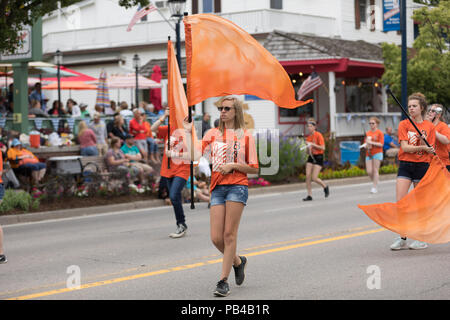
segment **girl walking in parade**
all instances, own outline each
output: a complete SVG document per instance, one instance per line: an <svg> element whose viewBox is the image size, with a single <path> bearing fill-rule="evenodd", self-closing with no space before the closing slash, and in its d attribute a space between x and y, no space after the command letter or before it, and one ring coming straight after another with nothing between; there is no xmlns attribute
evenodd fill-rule
<svg viewBox="0 0 450 320"><path fill-rule="evenodd" d="M310 134L309 135L306 140L307 142L308 154L309 154L306 165L306 177L307 197L302 200L305 201L312 201L312 182L314 181L322 187L324 191L325 197L329 197L329 187L318 177L321 170L323 166L323 159L325 148L325 144L323 136L320 132L317 131L317 126L316 121L311 117L308 121L307 127Z"/></svg>
<svg viewBox="0 0 450 320"><path fill-rule="evenodd" d="M234 97L222 97L216 104L220 113L219 127L209 130L203 138L200 146L195 148L195 158L198 159L207 147L211 146L212 172L210 189L211 193L210 222L210 234L212 242L223 255L222 269L219 281L214 292L215 296L225 297L230 293L228 278L233 266L236 284L241 286L245 277L244 269L247 263L246 257L236 255L238 230L242 214L248 198L248 181L247 174L256 174L259 170L255 144L253 136L245 130L243 108L242 102ZM188 147L190 151L192 124L185 119L184 123Z"/></svg>
<svg viewBox="0 0 450 320"><path fill-rule="evenodd" d="M449 157L450 147L450 129L447 124L443 119L443 106L439 104L433 104L428 108L426 116L426 120L432 122L435 127L436 131L436 153L450 173L450 161Z"/></svg>
<svg viewBox="0 0 450 320"><path fill-rule="evenodd" d="M415 187L427 172L434 151L435 139L436 138L434 124L424 118L427 106L426 99L424 95L420 93L415 93L408 97L408 112L410 117L422 134L420 137L411 122L407 119L400 121L398 129L398 135L400 146L398 157L400 163L396 183L396 200L398 201L408 194L411 183ZM423 249L427 248L427 244L421 241L415 240L408 247L406 236L399 236L391 246L391 250L414 249ZM430 148L423 142L425 138L431 146Z"/></svg>
<svg viewBox="0 0 450 320"><path fill-rule="evenodd" d="M364 143L366 150L366 159L365 157L366 170L373 184L370 193L377 193L377 187L379 180L379 170L381 163L383 160L383 155L384 135L382 131L378 129L380 122L378 118L374 117L370 117L369 121L370 129L366 134L365 143Z"/></svg>

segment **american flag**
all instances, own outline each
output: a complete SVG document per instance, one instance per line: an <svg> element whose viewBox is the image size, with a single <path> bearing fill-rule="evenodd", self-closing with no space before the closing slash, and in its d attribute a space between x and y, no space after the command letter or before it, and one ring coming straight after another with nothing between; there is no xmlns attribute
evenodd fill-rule
<svg viewBox="0 0 450 320"><path fill-rule="evenodd" d="M134 25L142 18L153 11L157 10L157 8L152 4L154 3L150 2L149 3L147 6L136 12L129 24L127 28L127 32L131 31Z"/></svg>
<svg viewBox="0 0 450 320"><path fill-rule="evenodd" d="M323 83L321 79L315 71L313 71L309 77L303 82L297 93L298 95L298 100L301 100L311 92L321 86Z"/></svg>

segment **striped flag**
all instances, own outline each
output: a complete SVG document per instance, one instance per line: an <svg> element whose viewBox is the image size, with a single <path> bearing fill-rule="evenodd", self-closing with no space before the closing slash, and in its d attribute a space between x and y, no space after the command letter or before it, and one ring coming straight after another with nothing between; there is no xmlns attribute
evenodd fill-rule
<svg viewBox="0 0 450 320"><path fill-rule="evenodd" d="M321 79L315 71L313 71L309 77L303 82L297 93L298 95L298 99L301 100L311 92L320 87L323 83Z"/></svg>
<svg viewBox="0 0 450 320"><path fill-rule="evenodd" d="M127 28L127 32L131 31L134 25L142 18L153 11L157 10L157 8L152 4L154 3L150 2L149 3L147 6L136 12L129 24Z"/></svg>

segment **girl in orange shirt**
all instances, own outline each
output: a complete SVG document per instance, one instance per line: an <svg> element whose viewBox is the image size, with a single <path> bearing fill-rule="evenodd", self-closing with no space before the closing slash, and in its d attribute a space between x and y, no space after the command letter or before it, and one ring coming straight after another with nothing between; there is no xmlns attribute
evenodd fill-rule
<svg viewBox="0 0 450 320"><path fill-rule="evenodd" d="M377 193L377 186L379 179L379 170L381 163L383 159L383 155L384 135L382 131L378 129L380 121L377 117L370 117L369 123L371 130L367 131L365 141L363 145L366 149L366 159L365 157L366 170L373 184L371 191L371 193Z"/></svg>
<svg viewBox="0 0 450 320"><path fill-rule="evenodd" d="M223 253L222 272L214 292L215 296L226 296L230 293L228 278L232 265L234 269L236 285L241 285L245 279L244 269L247 263L246 257L236 255L238 229L241 217L248 198L248 183L247 174L255 174L259 172L255 143L252 135L245 130L242 102L234 97L222 97L216 104L220 113L219 127L209 130L203 138L201 148L195 148L195 159L199 158L207 146L211 146L212 171L211 184L210 231L211 239L216 248ZM186 138L189 151L191 138L192 124L185 119Z"/></svg>
<svg viewBox="0 0 450 320"><path fill-rule="evenodd" d="M436 131L436 153L450 172L450 161L449 157L450 137L450 129L447 124L443 121L441 121L442 117L443 110L443 106L439 104L434 104L429 107L425 119L432 122L435 127Z"/></svg>
<svg viewBox="0 0 450 320"><path fill-rule="evenodd" d="M398 158L400 163L396 183L396 200L398 201L408 194L411 183L415 187L426 173L434 152L435 136L435 129L433 124L429 121L424 119L425 112L427 107L425 96L420 93L415 93L408 97L408 111L410 116L422 134L419 136L417 131L408 119L403 120L399 123L398 132L400 147ZM427 243L416 240L408 246L406 242L406 237L398 237L391 246L391 250L412 249L423 249L427 248ZM429 147L423 142L424 137L432 147Z"/></svg>
<svg viewBox="0 0 450 320"><path fill-rule="evenodd" d="M308 151L309 154L306 165L306 175L307 197L302 200L305 201L309 201L313 200L312 195L312 180L322 186L325 194L325 198L329 196L329 188L318 176L323 166L323 156L325 149L325 144L324 139L321 133L315 130L317 126L314 118L309 118L307 126L310 135L306 138Z"/></svg>

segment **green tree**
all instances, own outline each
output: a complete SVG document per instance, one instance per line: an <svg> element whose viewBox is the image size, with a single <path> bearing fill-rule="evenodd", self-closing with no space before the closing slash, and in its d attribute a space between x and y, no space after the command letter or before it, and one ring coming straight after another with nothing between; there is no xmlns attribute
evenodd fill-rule
<svg viewBox="0 0 450 320"><path fill-rule="evenodd" d="M0 0L0 52L9 53L13 53L20 44L20 35L24 25L32 25L39 17L58 9L58 1L40 0ZM138 5L144 6L148 4L149 0L119 0L119 5L128 8ZM60 0L61 7L67 7L82 0Z"/></svg>
<svg viewBox="0 0 450 320"><path fill-rule="evenodd" d="M435 102L447 105L450 103L450 92L449 88L450 70L450 45L449 41L450 25L450 0L440 0L438 7L424 7L414 11L413 20L419 23L419 35L415 40L413 44L413 48L408 50L407 75L408 94L415 92L422 92L430 103ZM382 43L385 72L382 78L383 83L390 85L392 91L398 96L400 96L401 90L401 50L396 44L392 44Z"/></svg>

